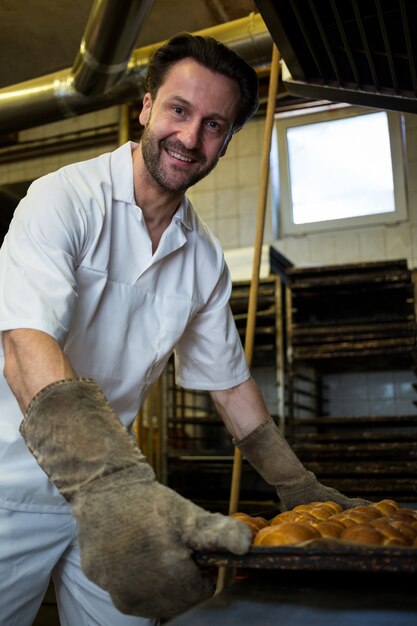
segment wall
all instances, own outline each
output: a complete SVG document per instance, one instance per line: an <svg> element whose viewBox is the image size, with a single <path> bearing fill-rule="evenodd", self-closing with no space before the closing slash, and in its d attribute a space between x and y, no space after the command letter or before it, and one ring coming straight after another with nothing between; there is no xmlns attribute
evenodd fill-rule
<svg viewBox="0 0 417 626"><path fill-rule="evenodd" d="M202 217L212 229L224 247L232 276L236 280L250 278L252 271L252 261L259 190L260 169L264 136L264 120L256 119L247 124L231 141L227 153L209 176L190 190L189 197ZM417 116L406 115L409 208L408 221L386 227L382 226L285 238L274 240L273 236L271 208L268 199L261 275L269 274L268 252L270 243L296 265L320 265L408 258L410 268L417 267ZM406 401L408 413L416 413L417 409L412 402L414 375L410 372L386 373L382 382L380 374L371 372L365 378L335 377L326 381L329 391L329 408L335 415L358 410L380 411L380 400L387 411L404 412ZM32 179L71 162L88 158L115 148L115 144L11 163L0 164L0 185ZM31 141L63 133L73 133L75 137L85 129L118 123L119 107L113 107L107 110L89 114L22 132L21 140ZM400 378L403 384L399 387L396 383Z"/></svg>

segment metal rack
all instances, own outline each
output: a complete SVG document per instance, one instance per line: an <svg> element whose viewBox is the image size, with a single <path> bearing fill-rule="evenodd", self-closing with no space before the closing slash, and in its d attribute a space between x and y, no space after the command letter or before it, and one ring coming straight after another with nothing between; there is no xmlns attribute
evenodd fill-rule
<svg viewBox="0 0 417 626"><path fill-rule="evenodd" d="M287 353L288 415L287 434L290 444L307 467L316 473L322 481L347 493L356 493L371 497L393 497L399 500L414 500L417 492L417 415L349 417L328 416L326 412L326 390L323 379L327 372L368 371L406 369L416 372L416 340L415 283L413 274L407 267L406 261L398 261L288 270L286 321L288 348Z"/></svg>
<svg viewBox="0 0 417 626"><path fill-rule="evenodd" d="M181 493L209 509L226 511L228 506L233 456L233 443L215 409L207 392L183 390L175 385L173 362L167 367L166 424L167 440L166 444L167 484ZM283 425L285 395L284 390L283 309L284 286L279 276L271 276L260 281L256 322L255 343L252 372L256 380L258 371L272 381L275 391L271 413L278 423ZM248 464L244 462L241 497L247 506L270 506L275 494ZM245 337L250 281L240 281L233 284L230 304L242 343Z"/></svg>

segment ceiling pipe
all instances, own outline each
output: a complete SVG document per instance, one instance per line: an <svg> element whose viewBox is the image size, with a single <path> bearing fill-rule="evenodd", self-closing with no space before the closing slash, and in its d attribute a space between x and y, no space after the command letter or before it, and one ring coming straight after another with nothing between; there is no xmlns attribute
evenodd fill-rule
<svg viewBox="0 0 417 626"><path fill-rule="evenodd" d="M110 87L108 82L104 81L100 85L108 90L101 93L83 94L75 88L74 68L58 72L2 89L0 89L0 134L7 134L109 107L114 105L142 99L145 92L144 79L151 55L163 42L158 43L134 50L123 74L117 76L117 82ZM237 52L258 71L264 72L270 65L273 44L271 36L260 15L254 13L244 18L195 32L196 34L214 37ZM117 41L125 36L118 25L117 40L107 40L110 47L117 46ZM95 78L81 80L81 76L84 72L78 73L79 81L82 85L95 84ZM97 53L98 58L109 59L103 49L102 56ZM82 66L75 62L75 70ZM111 66L117 65L114 57ZM111 72L113 79L118 72ZM90 36L86 34L86 41L90 41ZM96 30L95 37L100 36ZM121 53L117 58L123 58Z"/></svg>
<svg viewBox="0 0 417 626"><path fill-rule="evenodd" d="M124 74L133 51L141 28L155 0L95 0L80 46L79 51L72 67L72 73L74 77L73 86L75 91L88 96L106 93Z"/></svg>

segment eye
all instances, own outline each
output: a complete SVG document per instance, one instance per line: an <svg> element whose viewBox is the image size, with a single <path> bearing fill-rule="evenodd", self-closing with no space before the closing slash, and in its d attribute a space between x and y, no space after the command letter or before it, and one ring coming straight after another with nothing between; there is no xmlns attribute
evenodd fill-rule
<svg viewBox="0 0 417 626"><path fill-rule="evenodd" d="M174 113L178 115L182 115L184 113L184 109L182 107L175 105L173 108Z"/></svg>
<svg viewBox="0 0 417 626"><path fill-rule="evenodd" d="M212 120L207 122L207 126L211 129L217 131L221 129L220 124L216 121L215 121Z"/></svg>

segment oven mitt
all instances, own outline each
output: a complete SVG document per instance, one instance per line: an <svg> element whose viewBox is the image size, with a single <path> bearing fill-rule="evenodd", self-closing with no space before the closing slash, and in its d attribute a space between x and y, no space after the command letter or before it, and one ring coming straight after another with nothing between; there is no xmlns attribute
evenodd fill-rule
<svg viewBox="0 0 417 626"><path fill-rule="evenodd" d="M241 440L234 442L242 454L267 483L275 487L280 501L281 510L290 510L297 505L317 501L332 501L337 503L345 509L369 503L368 501L360 498L350 498L332 488L322 485L313 474L304 467L288 444L282 436L273 420L269 419Z"/></svg>
<svg viewBox="0 0 417 626"><path fill-rule="evenodd" d="M115 605L121 612L146 617L171 617L210 597L215 591L215 580L198 568L191 556L193 550L224 549L241 555L250 549L251 532L243 522L217 513L209 513L156 481L154 472L110 406L95 382L87 379L57 381L43 389L32 399L20 429L28 447L50 479L69 502L77 525L82 568L86 576L109 593Z"/></svg>

